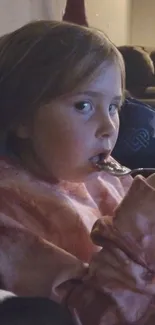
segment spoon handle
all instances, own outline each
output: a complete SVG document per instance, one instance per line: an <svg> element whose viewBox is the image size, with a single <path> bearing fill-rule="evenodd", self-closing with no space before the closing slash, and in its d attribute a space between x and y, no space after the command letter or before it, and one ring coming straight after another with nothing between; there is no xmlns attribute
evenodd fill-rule
<svg viewBox="0 0 155 325"><path fill-rule="evenodd" d="M134 177L139 174L140 174L145 177L147 177L154 173L155 173L155 168L136 168L138 169L134 169L130 171L130 175Z"/></svg>

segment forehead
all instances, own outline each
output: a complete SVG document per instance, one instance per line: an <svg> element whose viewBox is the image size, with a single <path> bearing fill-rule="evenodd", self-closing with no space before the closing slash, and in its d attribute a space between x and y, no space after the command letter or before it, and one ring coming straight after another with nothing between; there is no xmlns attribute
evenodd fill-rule
<svg viewBox="0 0 155 325"><path fill-rule="evenodd" d="M81 87L81 91L85 91L89 89L90 91L94 91L111 97L116 96L122 96L122 79L120 66L114 63L112 64L104 64L95 75L92 80Z"/></svg>

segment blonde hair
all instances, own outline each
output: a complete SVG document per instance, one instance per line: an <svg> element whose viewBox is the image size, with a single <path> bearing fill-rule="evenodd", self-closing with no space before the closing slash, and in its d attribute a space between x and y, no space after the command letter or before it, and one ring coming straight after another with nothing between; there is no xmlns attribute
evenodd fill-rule
<svg viewBox="0 0 155 325"><path fill-rule="evenodd" d="M115 61L120 67L122 78L122 87L124 87L124 64L120 53L116 48L103 33L96 30L65 22L49 21L32 22L13 32L2 37L0 44L0 130L4 131L8 130L14 125L33 113L36 108L46 104L52 100L72 91L92 77L103 62L111 62Z"/></svg>

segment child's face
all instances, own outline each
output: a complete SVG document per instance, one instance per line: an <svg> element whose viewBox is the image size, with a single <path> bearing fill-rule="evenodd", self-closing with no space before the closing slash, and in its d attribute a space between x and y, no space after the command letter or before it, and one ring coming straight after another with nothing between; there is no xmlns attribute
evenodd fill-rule
<svg viewBox="0 0 155 325"><path fill-rule="evenodd" d="M28 135L31 139L35 155L44 167L49 176L53 176L57 179L76 181L82 181L91 174L95 172L90 159L100 153L104 153L106 157L109 156L115 145L118 135L119 123L118 110L121 104L122 98L121 74L119 67L112 65L104 66L94 80L83 87L72 95L61 98L52 102L45 107L40 108L37 112L33 126L28 131Z"/></svg>

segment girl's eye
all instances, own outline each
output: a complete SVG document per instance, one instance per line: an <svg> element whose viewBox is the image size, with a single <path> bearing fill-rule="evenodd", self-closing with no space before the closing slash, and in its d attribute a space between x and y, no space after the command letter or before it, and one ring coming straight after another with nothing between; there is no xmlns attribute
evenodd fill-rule
<svg viewBox="0 0 155 325"><path fill-rule="evenodd" d="M117 104L111 104L109 107L110 116L111 115L113 115L117 113L119 109L119 105Z"/></svg>
<svg viewBox="0 0 155 325"><path fill-rule="evenodd" d="M93 111L93 106L90 102L84 101L79 101L81 102L77 102L75 105L76 110L77 110L82 113L91 113L89 112Z"/></svg>

